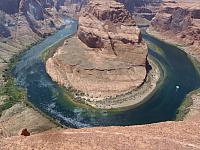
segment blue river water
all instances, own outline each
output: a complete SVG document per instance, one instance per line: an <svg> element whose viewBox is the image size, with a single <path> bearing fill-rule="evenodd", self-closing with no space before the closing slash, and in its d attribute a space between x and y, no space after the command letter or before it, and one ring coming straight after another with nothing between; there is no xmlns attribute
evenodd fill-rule
<svg viewBox="0 0 200 150"><path fill-rule="evenodd" d="M156 90L156 91L147 101L136 108L115 112L103 110L98 110L86 107L82 107L68 100L59 86L54 82L51 79L46 72L44 63L41 56L48 47L56 44L56 42L67 38L74 34L77 29L77 22L73 20L68 20L69 25L31 48L23 54L13 70L13 74L18 85L27 89L28 99L33 105L41 111L61 124L67 126L77 128L99 126L115 126L124 125L143 124L171 120L175 118L177 108L178 108L186 95L191 91L200 87L200 77L197 71L188 57L187 54L176 47L165 43L148 35L143 35L144 39L155 45L156 48L149 49L149 55L159 62L162 67L164 68L165 76L162 86ZM176 88L177 84L181 88Z"/></svg>

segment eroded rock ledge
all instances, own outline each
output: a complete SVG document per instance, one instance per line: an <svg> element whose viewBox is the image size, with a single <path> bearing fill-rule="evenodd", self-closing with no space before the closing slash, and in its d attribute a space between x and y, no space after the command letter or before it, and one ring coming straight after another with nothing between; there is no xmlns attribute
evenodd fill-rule
<svg viewBox="0 0 200 150"><path fill-rule="evenodd" d="M47 132L27 137L17 136L19 137L4 138L0 138L0 147L3 149L16 150L39 149L37 150L44 149L52 150L57 149L83 150L100 150L104 149L121 150L130 150L134 149L139 150L152 150L159 149L166 150L164 149L177 150L200 150L200 143L199 145L200 138L200 122L197 116L198 121L193 120L181 122L167 122L148 125L133 126L125 127L107 127L76 129L71 129L56 131Z"/></svg>
<svg viewBox="0 0 200 150"><path fill-rule="evenodd" d="M82 11L79 20L79 26L77 36L71 39L62 46L53 57L48 60L46 64L47 71L52 78L54 80L68 88L70 87L82 93L88 98L99 100L119 95L137 88L144 82L147 74L146 67L147 63L147 45L143 42L140 31L136 26L134 21L129 13L125 10L123 5L113 0L112 1L104 0L101 1L97 0L91 0L85 10Z"/></svg>
<svg viewBox="0 0 200 150"><path fill-rule="evenodd" d="M174 43L182 47L186 52L200 60L200 48L199 50L200 42L200 4L198 0L192 0L190 3L186 0L178 0L175 2L169 0L165 0L167 1L164 1L159 11L154 18L151 23L152 24L150 30L149 28L149 33L150 33L161 39L165 40L169 42Z"/></svg>

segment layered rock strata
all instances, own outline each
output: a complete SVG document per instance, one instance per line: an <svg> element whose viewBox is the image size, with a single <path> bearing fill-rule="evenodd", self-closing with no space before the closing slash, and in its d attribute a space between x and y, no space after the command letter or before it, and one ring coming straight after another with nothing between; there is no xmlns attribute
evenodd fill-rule
<svg viewBox="0 0 200 150"><path fill-rule="evenodd" d="M166 40L176 44L183 47L188 53L194 56L200 60L200 48L199 50L200 42L200 5L199 1L195 0L191 1L192 2L185 0L179 0L175 2L173 1L164 1L159 11L155 17L152 21L151 25L152 25L151 29L149 31L156 36L160 37L162 39L166 39Z"/></svg>
<svg viewBox="0 0 200 150"><path fill-rule="evenodd" d="M142 18L144 18L150 21L156 14L159 9L160 5L162 0L133 0L135 1L131 0L116 0L124 4L127 9L136 16L138 17L138 16Z"/></svg>
<svg viewBox="0 0 200 150"><path fill-rule="evenodd" d="M136 26L135 22L127 11L125 10L123 5L117 2L104 0L101 1L97 0L91 0L85 10L82 11L79 20L79 26L77 36L70 40L70 44L66 42L57 52L53 57L48 60L46 65L47 71L52 78L54 80L68 88L72 87L72 88L86 96L86 98L99 100L119 95L137 88L144 82L147 73L146 69L147 59L147 45L143 42L140 31Z"/></svg>
<svg viewBox="0 0 200 150"><path fill-rule="evenodd" d="M76 18L77 18L79 13L83 7L87 4L88 0L57 0L57 2L55 4L56 9L63 14Z"/></svg>

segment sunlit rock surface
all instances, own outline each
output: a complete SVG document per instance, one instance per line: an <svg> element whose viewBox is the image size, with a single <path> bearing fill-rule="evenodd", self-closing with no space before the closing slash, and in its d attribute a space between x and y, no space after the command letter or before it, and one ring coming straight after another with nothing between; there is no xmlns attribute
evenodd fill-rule
<svg viewBox="0 0 200 150"><path fill-rule="evenodd" d="M27 137L22 136L7 138L0 138L0 147L4 150L12 150L42 149L49 150L58 149L81 150L100 150L104 149L119 150L134 150L132 149L141 150L157 150L155 149L164 150L196 150L200 149L200 124L199 119L196 121L192 120L181 122L169 122L147 125L134 126L124 127L109 127L99 128L77 129L70 129L58 131L45 132L41 134L36 135Z"/></svg>
<svg viewBox="0 0 200 150"><path fill-rule="evenodd" d="M72 87L76 90L83 92L88 97L94 99L101 99L122 94L138 87L144 82L146 76L147 52L147 47L142 39L140 31L136 26L134 21L126 9L125 10L123 5L113 0L108 2L108 0L91 0L84 11L82 11L79 20L79 26L77 35L67 42L67 40L61 49L60 47L53 57L48 60L46 65L47 71L52 78L54 80L68 88L68 87Z"/></svg>
<svg viewBox="0 0 200 150"><path fill-rule="evenodd" d="M161 37L159 38L165 39L171 42L181 46L190 54L194 56L200 60L200 48L199 50L200 42L200 2L197 0L191 0L193 1L185 0L177 0L176 2L172 1L166 1L168 0L164 1L159 11L155 17L152 21L152 26L150 30L152 33L152 35L155 30L155 35Z"/></svg>

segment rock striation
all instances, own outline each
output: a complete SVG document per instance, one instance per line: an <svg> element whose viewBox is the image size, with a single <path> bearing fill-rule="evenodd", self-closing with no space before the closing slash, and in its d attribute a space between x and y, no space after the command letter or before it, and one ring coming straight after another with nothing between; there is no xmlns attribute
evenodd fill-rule
<svg viewBox="0 0 200 150"><path fill-rule="evenodd" d="M54 80L68 88L72 88L84 94L88 98L100 100L110 97L113 97L125 93L138 87L144 82L147 73L146 69L147 61L147 47L142 39L140 31L136 26L135 22L123 5L113 0L108 2L108 0L91 0L81 14L79 18L79 26L77 36L65 42L65 44L57 51L53 57L48 60L46 65L47 71L52 78Z"/></svg>
<svg viewBox="0 0 200 150"><path fill-rule="evenodd" d="M164 1L159 11L154 18L151 23L151 28L149 31L153 34L174 43L174 42L179 45L185 47L187 47L187 52L192 55L199 59L200 59L199 47L200 45L200 5L199 1L195 0L194 0L190 2L186 0L179 0L175 2L173 1Z"/></svg>

